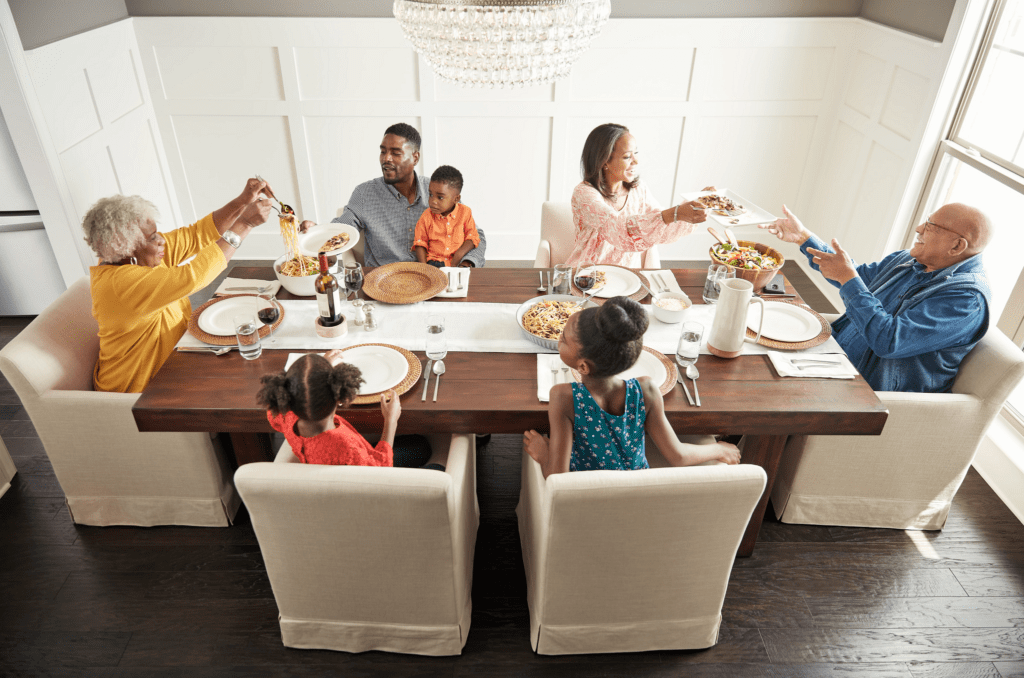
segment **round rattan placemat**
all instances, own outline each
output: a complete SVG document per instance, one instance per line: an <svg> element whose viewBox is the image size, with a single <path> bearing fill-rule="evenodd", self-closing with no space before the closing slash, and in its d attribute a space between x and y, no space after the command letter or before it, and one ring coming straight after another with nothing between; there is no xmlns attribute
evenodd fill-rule
<svg viewBox="0 0 1024 678"><path fill-rule="evenodd" d="M822 325L822 332L812 339L801 342L786 342L770 339L762 336L757 343L766 347L779 350L798 350L815 347L826 342L831 335L831 327L829 322L822 316L802 303L795 300L771 300L775 303L784 303L797 306L813 315ZM747 328L746 333L747 338L753 339L757 333Z"/></svg>
<svg viewBox="0 0 1024 678"><path fill-rule="evenodd" d="M667 374L666 380L659 386L659 390L663 396L673 389L677 379L677 369L675 363L658 351L644 345L643 350L648 352L655 356L663 365L666 368ZM571 373L576 382L581 382L581 378L579 374L575 369L571 369Z"/></svg>
<svg viewBox="0 0 1024 678"><path fill-rule="evenodd" d="M363 292L374 299L382 302L394 304L409 304L429 299L447 287L448 279L438 268L416 262L398 262L377 267L364 278Z"/></svg>
<svg viewBox="0 0 1024 678"><path fill-rule="evenodd" d="M422 372L422 367L417 357L410 351L401 347L385 343L366 343L348 347L342 351L363 346L380 346L390 348L401 353L408 363L409 371L403 380L393 388L399 396L409 391L418 380ZM359 395L352 401L351 405L380 404L380 392L372 394Z"/></svg>
<svg viewBox="0 0 1024 678"><path fill-rule="evenodd" d="M638 269L615 265L601 264L601 266L606 266L624 269L638 276L643 284L650 288L651 285L650 280ZM639 302L649 295L647 291L642 285L638 291L627 297ZM575 274L570 283L570 291L573 296L585 296L585 293L576 286L575 281ZM596 296L589 297L591 300L600 305L608 299Z"/></svg>
<svg viewBox="0 0 1024 678"><path fill-rule="evenodd" d="M197 339L207 344L219 346L234 346L237 342L235 335L225 336L208 334L199 327L198 319L202 312L214 304L227 299L239 297L256 297L256 295L236 294L215 297L194 310L189 320L188 331ZM271 326L261 325L258 331L259 336L262 340L269 334L272 328L276 330L283 320L285 312L283 307L278 303L280 311L279 317Z"/></svg>

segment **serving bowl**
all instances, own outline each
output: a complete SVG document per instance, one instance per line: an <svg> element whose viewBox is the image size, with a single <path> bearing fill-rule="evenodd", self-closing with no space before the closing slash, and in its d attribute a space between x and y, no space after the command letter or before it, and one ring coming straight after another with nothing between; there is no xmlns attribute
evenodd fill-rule
<svg viewBox="0 0 1024 678"><path fill-rule="evenodd" d="M766 285L773 279L775 275L782 267L785 262L784 256L777 250L767 245L752 241L738 240L737 244L755 249L762 254L775 258L778 262L777 268L769 269L745 269L731 265L717 257L714 252L714 245L709 250L709 255L713 263L724 265L735 272L735 277L752 282L754 294L760 294Z"/></svg>
<svg viewBox="0 0 1024 678"><path fill-rule="evenodd" d="M687 295L682 292L663 292L653 296L651 303L654 315L659 320L667 324L681 323L692 305L692 303ZM683 302L684 308L680 309L674 309L664 308L658 305L657 301L667 299L677 299Z"/></svg>
<svg viewBox="0 0 1024 678"><path fill-rule="evenodd" d="M285 262L291 259L291 255L286 253L277 259L274 264L274 272L284 288L290 293L297 296L308 297L312 297L316 295L314 283L320 272L305 276L299 277L282 275L280 271L280 266Z"/></svg>
<svg viewBox="0 0 1024 678"><path fill-rule="evenodd" d="M548 339L535 335L527 330L523 324L523 316L531 307L540 302L547 301L559 301L580 302L582 298L567 294L562 295L558 294L544 295L535 297L525 302L517 309L516 316L517 323L525 337L534 343L549 350L558 351L558 339ZM583 307L586 308L598 306L594 301L587 300Z"/></svg>

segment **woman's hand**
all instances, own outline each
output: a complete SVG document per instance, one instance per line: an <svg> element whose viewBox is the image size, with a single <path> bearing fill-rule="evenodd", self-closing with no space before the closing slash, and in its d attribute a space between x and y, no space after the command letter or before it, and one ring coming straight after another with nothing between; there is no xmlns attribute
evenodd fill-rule
<svg viewBox="0 0 1024 678"><path fill-rule="evenodd" d="M253 178L249 178L245 187L239 197L246 204L254 202L263 194L272 196L273 194L269 186L265 180Z"/></svg>
<svg viewBox="0 0 1024 678"><path fill-rule="evenodd" d="M739 464L741 459L741 455L737 446L730 443L720 442L716 442L715 444L719 449L719 455L718 460L726 464L732 465Z"/></svg>
<svg viewBox="0 0 1024 678"><path fill-rule="evenodd" d="M390 426L393 431L396 427L401 414L401 406L396 391L393 389L381 394L381 409L385 422L385 431Z"/></svg>
<svg viewBox="0 0 1024 678"><path fill-rule="evenodd" d="M298 233L304 233L310 228L316 226L316 223L309 220L303 220L298 226Z"/></svg>
<svg viewBox="0 0 1024 678"><path fill-rule="evenodd" d="M544 467L548 457L549 449L547 437L540 434L534 430L524 431L523 442L523 448L525 452L539 464Z"/></svg>
<svg viewBox="0 0 1024 678"><path fill-rule="evenodd" d="M325 353L324 357L330 364L333 367L343 362L344 362L343 355L343 351L340 349L334 349Z"/></svg>
<svg viewBox="0 0 1024 678"><path fill-rule="evenodd" d="M758 227L762 229L766 229L781 240L799 245L804 243L812 234L803 225L800 220L783 205L784 217L778 219L768 224L759 224Z"/></svg>
<svg viewBox="0 0 1024 678"><path fill-rule="evenodd" d="M271 214L271 201L267 198L258 198L256 201L248 204L243 211L239 219L243 223L252 228L265 223L269 218Z"/></svg>
<svg viewBox="0 0 1024 678"><path fill-rule="evenodd" d="M694 201L679 204L673 211L675 216L680 220L695 224L700 223L705 221L707 217L704 209L698 202Z"/></svg>

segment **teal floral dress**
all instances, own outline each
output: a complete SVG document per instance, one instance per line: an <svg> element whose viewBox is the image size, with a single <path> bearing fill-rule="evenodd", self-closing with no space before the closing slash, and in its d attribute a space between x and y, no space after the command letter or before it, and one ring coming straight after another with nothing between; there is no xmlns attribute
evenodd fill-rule
<svg viewBox="0 0 1024 678"><path fill-rule="evenodd" d="M569 471L598 470L633 470L650 468L645 453L645 427L646 411L642 390L636 378L625 381L626 389L626 400L624 412L619 416L612 415L600 408L587 388L581 383L572 383L574 408L573 445Z"/></svg>

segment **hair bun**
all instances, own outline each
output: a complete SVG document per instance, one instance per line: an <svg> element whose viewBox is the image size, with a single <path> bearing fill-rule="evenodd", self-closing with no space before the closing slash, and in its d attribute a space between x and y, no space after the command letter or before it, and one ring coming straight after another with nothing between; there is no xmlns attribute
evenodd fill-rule
<svg viewBox="0 0 1024 678"><path fill-rule="evenodd" d="M597 327L601 334L610 341L619 343L635 341L641 338L647 330L649 323L647 314L639 303L627 297L619 296L609 299L601 306L595 319Z"/></svg>

